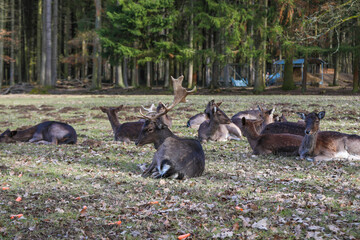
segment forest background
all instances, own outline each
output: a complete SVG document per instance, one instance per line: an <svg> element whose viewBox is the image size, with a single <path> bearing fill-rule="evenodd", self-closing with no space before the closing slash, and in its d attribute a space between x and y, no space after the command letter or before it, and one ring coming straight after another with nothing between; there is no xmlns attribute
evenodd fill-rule
<svg viewBox="0 0 360 240"><path fill-rule="evenodd" d="M50 89L66 81L83 83L92 89L100 89L105 84L123 88L152 87L171 88L170 75L177 76L184 74L187 87L195 85L210 88L218 88L222 78L227 80L231 69L239 70L241 75L248 80L253 92L258 93L265 91L267 72L273 73L273 62L280 59L285 59L282 89L289 90L296 88L293 77L293 59L304 58L306 72L308 59L317 58L324 60L327 67L334 70L332 86L338 85L339 72L352 74L352 92L359 92L360 40L360 1L356 0L345 1L301 0L241 0L237 1L221 0L201 0L197 1L175 0L85 0L79 1L61 0L0 0L0 89L20 83L31 83L45 89ZM307 87L307 74L304 74L301 85L304 92ZM223 87L229 87L231 82L223 81Z"/></svg>

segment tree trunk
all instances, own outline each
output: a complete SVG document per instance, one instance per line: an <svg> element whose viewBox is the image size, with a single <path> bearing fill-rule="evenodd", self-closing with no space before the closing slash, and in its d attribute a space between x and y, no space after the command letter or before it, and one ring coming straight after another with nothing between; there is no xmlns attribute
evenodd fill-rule
<svg viewBox="0 0 360 240"><path fill-rule="evenodd" d="M302 86L302 93L305 93L307 89L307 76L308 60L308 54L306 51L304 61L303 73Z"/></svg>
<svg viewBox="0 0 360 240"><path fill-rule="evenodd" d="M360 19L357 19L357 23L354 27L354 43L355 47L356 47L353 54L354 57L352 58L354 59L353 64L353 90L352 90L354 93L359 91L359 77L360 59Z"/></svg>
<svg viewBox="0 0 360 240"><path fill-rule="evenodd" d="M190 10L191 12L190 17L189 42L189 47L192 51L193 47L193 43L194 29L194 25L193 16L194 18L193 11L193 1L190 1L191 5L191 9ZM188 83L188 88L192 88L193 86L193 57L191 57L191 58L189 61Z"/></svg>
<svg viewBox="0 0 360 240"><path fill-rule="evenodd" d="M15 54L14 50L15 46L15 13L14 15L15 7L15 0L11 0L11 39L12 39L11 43L10 56L11 60L10 65L10 84L11 86L15 85L14 71L15 65Z"/></svg>
<svg viewBox="0 0 360 240"><path fill-rule="evenodd" d="M4 51L4 46L3 41L0 41L0 89L1 89L4 77L4 63L3 59ZM0 29L4 29L4 18L5 6L5 2L3 3L4 5L2 6L0 6Z"/></svg>
<svg viewBox="0 0 360 240"><path fill-rule="evenodd" d="M51 71L52 61L52 50L51 31L52 27L51 26L51 0L46 0L45 3L45 9L46 29L45 27L46 33L46 55L45 74L45 85L47 86L51 86L52 75Z"/></svg>
<svg viewBox="0 0 360 240"><path fill-rule="evenodd" d="M45 81L45 71L46 65L45 67L46 61L46 24L45 1L47 0L42 0L42 13L41 17L42 21L41 30L42 28L42 32L41 39L42 37L41 51L41 55L40 74L40 84L41 86L45 86L46 82Z"/></svg>
<svg viewBox="0 0 360 240"><path fill-rule="evenodd" d="M331 85L336 86L338 85L339 74L340 66L340 55L339 51L334 54L334 69L333 84Z"/></svg>
<svg viewBox="0 0 360 240"><path fill-rule="evenodd" d="M124 80L123 78L122 65L120 62L119 65L115 66L115 86L118 87L125 88Z"/></svg>
<svg viewBox="0 0 360 240"><path fill-rule="evenodd" d="M285 90L291 90L295 89L295 86L293 78L293 65L294 47L292 46L287 46L285 50L285 60L284 73L284 77L282 89Z"/></svg>
<svg viewBox="0 0 360 240"><path fill-rule="evenodd" d="M134 56L133 61L133 67L132 72L133 70L132 77L132 86L135 88L139 87L138 80L138 67L137 60Z"/></svg>
<svg viewBox="0 0 360 240"><path fill-rule="evenodd" d="M51 71L52 75L51 82L51 86L53 86L53 88L56 84L57 76L58 50L58 46L57 42L58 38L58 0L53 0L53 19L52 24L53 22L52 33L52 62Z"/></svg>
<svg viewBox="0 0 360 240"><path fill-rule="evenodd" d="M92 86L93 89L100 89L101 87L101 58L100 54L101 52L101 48L99 42L99 37L97 33L94 39L93 60ZM101 21L101 0L94 0L96 9L95 32L96 31L100 29Z"/></svg>
<svg viewBox="0 0 360 240"><path fill-rule="evenodd" d="M18 0L18 19L17 34L17 38L18 42L23 43L19 45L17 49L16 59L17 77L18 83L21 83L23 79L23 61L24 59L23 52L25 41L24 43L22 33L21 16L22 18L21 9L21 0Z"/></svg>
<svg viewBox="0 0 360 240"><path fill-rule="evenodd" d="M265 9L264 26L263 32L264 30L263 37L263 45L262 62L262 76L261 80L262 88L265 89L266 75L266 57L267 39L267 31L268 29L267 24L268 6L268 0L264 0Z"/></svg>
<svg viewBox="0 0 360 240"><path fill-rule="evenodd" d="M64 52L64 57L68 57L69 53L69 46L68 42L70 38L71 26L71 14L70 9L67 5L65 12L64 25L64 40L63 44ZM69 71L69 64L65 62L64 65L64 78L68 79L70 74L71 76L71 71Z"/></svg>
<svg viewBox="0 0 360 240"><path fill-rule="evenodd" d="M255 73L254 62L254 58L253 47L254 49L253 43L251 43L250 47L250 51L249 68L249 74L250 74L248 82L250 87L251 86L254 84L255 80ZM254 39L254 20L251 20L250 29L250 38L253 39ZM254 4L254 0L252 0L251 3L252 7L251 5L252 8Z"/></svg>
<svg viewBox="0 0 360 240"><path fill-rule="evenodd" d="M213 69L211 81L211 88L214 89L218 88L219 74L220 76L219 62L216 56L215 58L212 69ZM218 45L219 38L219 34L220 35L218 31L215 31L213 35L213 45L212 43L213 51L215 51L217 56L218 52L218 51L217 47L215 50L214 46L217 45Z"/></svg>
<svg viewBox="0 0 360 240"><path fill-rule="evenodd" d="M147 62L146 65L146 75L147 73L146 82L146 86L149 88L151 88L151 62Z"/></svg>
<svg viewBox="0 0 360 240"><path fill-rule="evenodd" d="M128 72L127 59L128 58L124 57L123 62L123 79L125 87L126 88L128 88Z"/></svg>

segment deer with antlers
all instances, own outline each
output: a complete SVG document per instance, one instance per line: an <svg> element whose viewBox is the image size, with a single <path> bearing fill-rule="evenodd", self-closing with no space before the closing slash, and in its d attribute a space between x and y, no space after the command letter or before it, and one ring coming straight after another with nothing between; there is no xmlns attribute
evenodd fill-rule
<svg viewBox="0 0 360 240"><path fill-rule="evenodd" d="M300 117L304 120L306 125L305 130L305 136L300 147L299 152L301 159L306 159L310 161L328 160L335 159L341 159L360 160L360 136L355 134L351 135L343 133L332 131L320 131L319 126L320 126L320 122L325 116L325 111L323 111L318 113L314 112L308 114L302 113L298 113Z"/></svg>
<svg viewBox="0 0 360 240"><path fill-rule="evenodd" d="M193 90L189 91L182 87L183 76L181 76L177 79L172 78L174 90L174 98L173 102L169 107L165 107L164 111L152 116L147 116L140 111L141 116L145 119L145 121L138 139L135 144L140 146L153 143L157 150L150 165L144 171L142 175L144 177L152 176L154 178L174 178L179 179L197 177L203 173L205 166L205 156L200 142L194 139L187 139L178 137L171 132L167 125L165 125L160 117L166 114L181 102L185 102L186 96L196 90L195 86Z"/></svg>
<svg viewBox="0 0 360 240"><path fill-rule="evenodd" d="M120 107L100 107L101 111L107 114L109 120L114 134L114 140L117 141L126 142L135 141L139 135L141 130L144 123L143 121L133 122L126 122L122 124L121 125L118 119L117 114L123 107L123 105L118 106Z"/></svg>
<svg viewBox="0 0 360 240"><path fill-rule="evenodd" d="M144 108L146 107L142 106L142 109L148 112L147 116L148 115L153 115L151 114L159 113L165 111L166 107L167 106L162 103L163 102L159 102L158 106L157 107L153 104L148 108ZM161 118L162 122L168 126L170 129L172 126L172 118L166 114L164 115L162 115Z"/></svg>
<svg viewBox="0 0 360 240"><path fill-rule="evenodd" d="M209 120L204 121L200 126L198 130L198 137L201 142L205 142L209 140L212 141L224 141L233 139L239 141L242 135L240 129L233 123L232 123L230 119L219 107L223 102L215 103L214 99L208 103L204 112L209 118Z"/></svg>

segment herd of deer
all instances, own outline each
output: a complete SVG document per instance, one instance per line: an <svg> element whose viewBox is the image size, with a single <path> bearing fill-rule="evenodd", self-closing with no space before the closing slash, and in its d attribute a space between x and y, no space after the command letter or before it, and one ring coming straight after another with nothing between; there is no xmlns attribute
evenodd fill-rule
<svg viewBox="0 0 360 240"><path fill-rule="evenodd" d="M283 115L280 119L274 115L274 109L265 110L258 106L258 110L242 111L236 114L230 119L220 108L221 102L217 103L213 100L208 103L204 112L191 117L187 123L188 127L198 129L198 140L178 137L170 129L172 125L172 119L166 114L181 102L186 102L187 95L195 91L196 87L191 92L182 87L183 75L177 79L172 78L174 90L174 101L169 107L160 102L156 108L153 104L150 108L141 107L146 113L140 110L141 119L136 122L128 122L120 124L117 114L124 106L114 107L100 107L101 111L106 113L111 124L115 140L123 142L134 141L137 146L153 143L156 150L152 162L148 167L141 166L144 177L150 176L154 178L165 178L169 177L178 179L201 176L205 168L205 156L201 143L208 141L240 140L242 135L246 137L255 155L277 154L281 155L294 156L300 155L300 159L306 159L310 161L337 159L341 158L355 160L360 160L360 136L331 131L319 131L320 120L324 118L326 112L298 113L302 120L296 122L288 122ZM52 121L47 121L24 130L14 131L7 130L0 135L0 142L9 143L18 141L48 144L75 144L77 140L77 134L73 127L65 123Z"/></svg>

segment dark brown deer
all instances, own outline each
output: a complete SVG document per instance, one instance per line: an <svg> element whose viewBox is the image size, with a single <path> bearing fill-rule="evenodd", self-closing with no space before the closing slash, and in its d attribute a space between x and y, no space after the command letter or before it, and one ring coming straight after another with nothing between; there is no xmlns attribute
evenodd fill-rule
<svg viewBox="0 0 360 240"><path fill-rule="evenodd" d="M293 122L275 122L265 126L263 130L262 129L261 134L276 133L286 133L298 135L303 136L305 135L305 126L302 124L297 123Z"/></svg>
<svg viewBox="0 0 360 240"><path fill-rule="evenodd" d="M191 128L198 129L199 127L204 121L209 120L209 118L207 114L203 113L199 113L195 115L191 117L190 117L187 123L187 127Z"/></svg>
<svg viewBox="0 0 360 240"><path fill-rule="evenodd" d="M337 159L341 159L360 160L360 136L354 134L352 135L347 134L333 131L320 131L319 126L320 126L320 122L325 116L325 111L323 111L318 113L314 112L307 114L299 113L300 117L304 120L306 125L305 132L305 136L300 147L299 152L301 159L306 159L310 161L315 161Z"/></svg>
<svg viewBox="0 0 360 240"><path fill-rule="evenodd" d="M142 108L149 113L146 115L151 115L157 113L159 113L165 111L166 106L161 102L160 101L158 105L156 108L154 104L151 105L150 108L145 108L143 105ZM168 126L170 129L172 126L172 118L166 114L162 116L161 117L162 122Z"/></svg>
<svg viewBox="0 0 360 240"><path fill-rule="evenodd" d="M230 119L219 107L221 104L221 102L216 104L214 100L211 100L207 105L206 110L205 108L205 113L210 119L203 122L200 126L198 130L198 137L201 142L212 141L224 141L233 139L236 140L240 140L241 136L241 131L236 125L232 123Z"/></svg>
<svg viewBox="0 0 360 240"><path fill-rule="evenodd" d="M109 120L111 124L114 135L114 136L115 141L127 142L134 141L136 140L139 135L139 134L144 123L143 121L133 122L126 122L122 124L121 125L118 119L117 114L123 107L123 105L118 106L120 107L100 107L101 111L107 114Z"/></svg>
<svg viewBox="0 0 360 240"><path fill-rule="evenodd" d="M65 123L53 121L47 121L23 130L19 130L11 131L8 129L0 135L0 142L7 143L13 143L18 141L23 142L27 142L45 144L76 144L77 140L77 133L73 127Z"/></svg>
<svg viewBox="0 0 360 240"><path fill-rule="evenodd" d="M302 141L303 137L298 135L288 134L260 134L257 130L262 124L262 120L247 120L244 116L242 119L241 130L243 134L248 140L251 147L253 151L253 154L258 155L276 154L280 155L293 156L297 155Z"/></svg>
<svg viewBox="0 0 360 240"><path fill-rule="evenodd" d="M146 120L138 139L135 144L140 146L153 143L157 150L149 167L145 169L142 175L144 177L151 176L155 178L175 178L179 179L202 176L205 166L205 156L200 142L194 139L187 139L178 137L171 132L167 125L162 122L161 117L166 114L176 106L179 102L184 102L187 95L195 91L196 87L190 91L186 91L186 89L181 86L183 79L183 75L177 79L172 78L174 89L174 101L169 107L165 107L164 111L153 116L146 116L140 111L141 116Z"/></svg>

